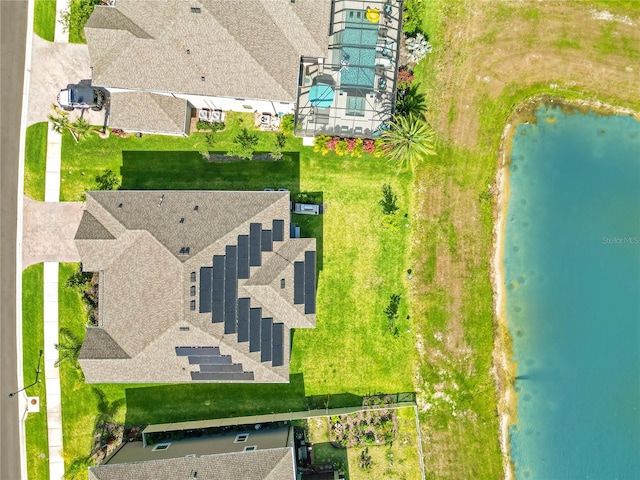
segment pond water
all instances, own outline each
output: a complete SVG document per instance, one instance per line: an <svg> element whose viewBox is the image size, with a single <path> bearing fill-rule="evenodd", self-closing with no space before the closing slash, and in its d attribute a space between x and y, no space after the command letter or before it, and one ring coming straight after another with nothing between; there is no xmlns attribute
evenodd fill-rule
<svg viewBox="0 0 640 480"><path fill-rule="evenodd" d="M517 366L518 422L510 428L511 452L517 479L595 479L636 478L640 469L640 123L629 116L602 116L580 113L566 114L558 108L546 106L537 110L537 124L520 124L514 136L510 172L510 195L506 223L504 259L507 317Z"/></svg>

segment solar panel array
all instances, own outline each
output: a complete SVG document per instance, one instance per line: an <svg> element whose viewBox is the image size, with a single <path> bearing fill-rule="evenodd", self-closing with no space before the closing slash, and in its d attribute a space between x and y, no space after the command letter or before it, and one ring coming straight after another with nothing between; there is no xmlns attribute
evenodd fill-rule
<svg viewBox="0 0 640 480"><path fill-rule="evenodd" d="M316 251L305 251L305 260L294 262L294 304L304 304L305 314L312 314L316 312L316 297L315 293L316 289Z"/></svg>
<svg viewBox="0 0 640 480"><path fill-rule="evenodd" d="M249 381L254 380L254 376L253 372L245 372L243 368L242 364L233 363L230 355L221 355L219 347L213 346L182 346L175 347L176 355L180 357L186 356L190 365L198 365L201 370L190 372L192 380L229 381Z"/></svg>
<svg viewBox="0 0 640 480"><path fill-rule="evenodd" d="M262 252L273 251L273 242L285 241L284 229L285 221L281 219L273 220L272 230L262 229L261 223L251 223L249 227L249 235L238 235L236 245L226 245L225 255L215 255L212 260L212 267L206 266L200 268L200 313L211 313L212 323L224 323L224 335L236 334L238 343L249 342L249 352L260 352L260 362L271 362L273 367L284 365L284 323L275 323L271 317L262 318L262 308L251 308L250 298L238 298L238 279L248 279L250 275L250 266L262 266ZM194 355L189 353L189 363L200 365L200 372L192 372L192 380L242 380L253 373L242 371L241 365L232 364L231 357L227 359L219 355ZM305 313L315 313L315 252L305 252L305 261L294 263L294 304L305 304Z"/></svg>

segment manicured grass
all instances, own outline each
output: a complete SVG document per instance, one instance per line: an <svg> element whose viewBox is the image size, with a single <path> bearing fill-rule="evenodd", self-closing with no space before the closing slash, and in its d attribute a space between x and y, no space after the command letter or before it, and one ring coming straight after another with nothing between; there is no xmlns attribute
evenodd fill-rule
<svg viewBox="0 0 640 480"><path fill-rule="evenodd" d="M335 407L361 404L361 395L382 392L389 393L413 391L412 374L414 366L412 323L407 317L406 270L407 241L413 218L409 214L411 174L396 175L396 168L382 159L339 157L332 153L324 157L301 145L299 139L289 138L287 150L295 152L281 161L212 163L204 161L198 152L207 148L203 135L181 138L151 136L101 139L97 137L77 144L67 134L63 138L63 200L78 199L87 188L95 188L94 176L109 167L122 176L123 189L212 189L261 190L266 187L321 193L327 212L321 216L295 216L304 236L316 236L318 244L318 267L317 328L310 330L294 330L290 383L282 385L237 385L215 384L150 386L130 385L99 385L111 401L126 397L126 422L130 425L299 410L318 407ZM65 447L69 460L88 454L96 403L91 387L83 384L76 370L68 365L62 367L63 385ZM77 293L61 287L60 325L70 325L78 335L82 335L86 316ZM379 203L383 183L390 183L398 196L400 208L395 228L383 228ZM401 294L397 339L388 332L384 311L393 293ZM240 126L231 114L227 131L216 134L216 148L225 152ZM276 135L260 131L258 150L268 151ZM63 265L60 274L61 286L76 266ZM117 415L117 421L125 421L123 408Z"/></svg>
<svg viewBox="0 0 640 480"><path fill-rule="evenodd" d="M204 133L195 133L187 138L155 135L131 136L123 138L112 135L107 139L102 139L96 134L76 144L68 130L63 134L61 184L61 201L79 201L86 190L96 188L95 176L110 168L120 176L122 168L127 171L123 186L128 189L137 188L165 188L169 189L196 188L221 188L206 185L217 178L217 172L227 172L226 181L232 181L235 176L243 175L237 185L246 184L245 189L290 188L286 185L269 185L270 178L253 165L248 170L241 164L226 164L225 168L219 169L219 164L197 161L202 158L198 152L214 151L225 152L232 146L234 138L244 126L251 128L253 124L253 115L230 112L227 117L226 127L224 131L213 134L214 144L209 147ZM257 152L267 152L271 150L275 137L274 133L258 131ZM296 151L302 142L290 136L284 151ZM153 180L145 180L147 174L153 176Z"/></svg>
<svg viewBox="0 0 640 480"><path fill-rule="evenodd" d="M34 32L45 40L54 41L55 26L56 18L56 0L35 0L34 11Z"/></svg>
<svg viewBox="0 0 640 480"><path fill-rule="evenodd" d="M29 267L24 270L22 278L22 296L23 364L23 385L30 385L35 379L35 370L38 365L39 356L44 344L44 299L43 264L41 263ZM40 400L40 412L28 414L25 424L27 449L26 454L28 478L33 479L49 479L48 446L46 406L46 396L44 378L43 358L40 363L41 372L38 379L42 382L29 388L26 393L30 396L38 396Z"/></svg>
<svg viewBox="0 0 640 480"><path fill-rule="evenodd" d="M46 154L47 150L48 122L39 122L28 127L26 133L25 156L24 185L24 193L32 199L44 202L45 186Z"/></svg>

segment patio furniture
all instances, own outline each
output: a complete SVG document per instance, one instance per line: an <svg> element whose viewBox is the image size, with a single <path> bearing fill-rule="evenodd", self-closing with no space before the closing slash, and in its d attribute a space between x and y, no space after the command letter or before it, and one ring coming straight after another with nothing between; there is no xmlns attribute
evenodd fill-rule
<svg viewBox="0 0 640 480"><path fill-rule="evenodd" d="M361 127L355 127L354 130L354 134L357 135L361 135L363 132L363 128Z"/></svg>

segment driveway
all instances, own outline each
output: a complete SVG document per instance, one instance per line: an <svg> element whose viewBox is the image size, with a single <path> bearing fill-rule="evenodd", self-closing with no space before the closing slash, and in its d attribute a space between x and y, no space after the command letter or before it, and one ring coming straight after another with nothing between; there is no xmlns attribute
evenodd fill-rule
<svg viewBox="0 0 640 480"><path fill-rule="evenodd" d="M83 214L83 203L75 202L37 202L24 195L23 244L22 248L23 268L39 262L79 262L80 258L74 242L74 237Z"/></svg>
<svg viewBox="0 0 640 480"><path fill-rule="evenodd" d="M83 80L91 80L91 74L89 54L87 45L49 42L34 34L33 39L31 78L29 92L29 108L27 120L28 125L39 122L47 121L47 115L52 112L51 105L56 104L58 92L69 84L75 84ZM95 112L88 110L84 111L75 109L70 116L72 120L81 114L93 125L104 125L106 108L99 112Z"/></svg>

